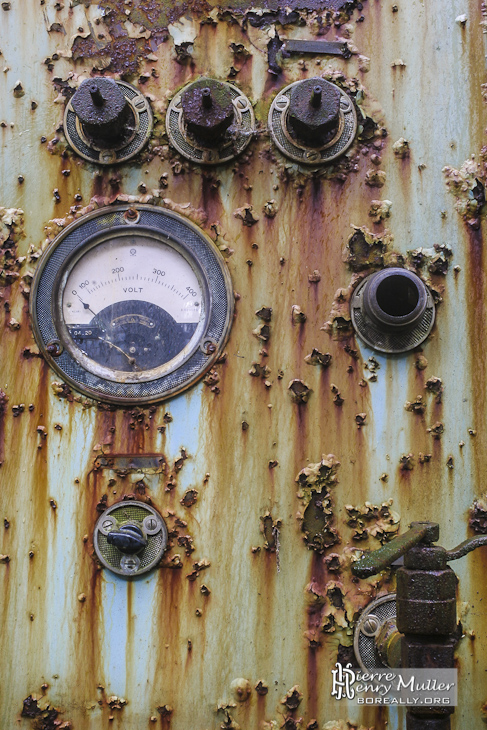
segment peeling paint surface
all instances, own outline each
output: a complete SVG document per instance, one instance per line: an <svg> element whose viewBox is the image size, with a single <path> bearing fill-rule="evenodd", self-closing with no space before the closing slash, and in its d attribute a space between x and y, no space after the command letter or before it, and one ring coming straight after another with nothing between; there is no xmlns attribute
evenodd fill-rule
<svg viewBox="0 0 487 730"><path fill-rule="evenodd" d="M349 660L356 618L371 600L394 589L393 570L367 580L353 579L349 565L362 550L376 548L415 521L434 520L440 524L440 543L449 549L469 536L486 532L487 384L487 268L483 235L487 230L485 8L474 0L385 3L378 0L264 2L109 2L101 4L47 0L28 9L15 0L0 6L0 325L2 329L0 368L0 658L0 727L26 730L126 728L273 730L288 728L330 730L404 728L404 716L339 704L331 697L332 669L337 660ZM225 354L196 386L159 406L124 408L98 403L69 388L50 370L34 342L27 311L30 287L40 254L70 222L99 207L118 203L149 203L177 211L201 227L225 256L234 287L236 312ZM155 129L145 149L126 165L99 168L77 157L68 147L61 127L65 105L83 79L103 75L137 86L152 104ZM281 88L317 75L335 83L353 99L359 119L359 136L344 157L321 169L301 168L275 150L266 128L269 107ZM242 155L224 166L198 167L169 147L164 116L174 93L202 75L237 85L254 105L258 131ZM438 310L433 332L419 349L401 356L378 355L353 335L349 302L354 289L368 273L399 265L417 273L431 290ZM452 720L452 730L485 728L487 632L486 547L451 565L459 576L459 611L465 636L456 647L461 700ZM105 508L124 498L145 501L160 512L168 527L169 547L155 571L128 582L97 565L92 542L93 527ZM351 56L282 52L285 39L346 42Z"/></svg>

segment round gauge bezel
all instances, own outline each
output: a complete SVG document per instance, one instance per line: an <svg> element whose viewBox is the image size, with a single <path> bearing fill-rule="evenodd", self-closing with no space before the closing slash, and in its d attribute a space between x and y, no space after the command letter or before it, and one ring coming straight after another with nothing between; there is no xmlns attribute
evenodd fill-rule
<svg viewBox="0 0 487 730"><path fill-rule="evenodd" d="M63 230L44 253L39 262L32 285L30 309L35 339L43 356L52 368L70 385L80 392L98 400L128 405L161 401L186 389L199 380L220 356L227 339L233 316L233 292L230 277L223 258L213 242L201 229L178 213L150 205L118 205L97 210L82 217ZM90 251L113 237L135 236L153 240L171 248L186 260L197 277L202 292L202 315L189 343L171 360L155 368L137 373L115 370L98 363L82 352L69 333L63 314L63 299L66 282L77 263ZM137 215L125 213L136 210Z"/></svg>

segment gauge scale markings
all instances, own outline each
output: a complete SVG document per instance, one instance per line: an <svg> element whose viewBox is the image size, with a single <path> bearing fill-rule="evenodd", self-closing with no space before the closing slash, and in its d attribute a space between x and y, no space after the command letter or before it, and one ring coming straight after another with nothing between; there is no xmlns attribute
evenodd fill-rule
<svg viewBox="0 0 487 730"><path fill-rule="evenodd" d="M139 372L155 368L170 361L190 344L201 316L200 302L202 290L194 270L182 255L170 246L140 236L118 237L99 244L88 251L76 262L67 279L63 305L64 318L71 336L84 355L100 365L124 372ZM93 276L94 271L109 269L114 277L101 280ZM134 266L143 269L134 273ZM182 306L177 299L187 302ZM163 280L168 274L171 280ZM143 270L149 268L151 275Z"/></svg>

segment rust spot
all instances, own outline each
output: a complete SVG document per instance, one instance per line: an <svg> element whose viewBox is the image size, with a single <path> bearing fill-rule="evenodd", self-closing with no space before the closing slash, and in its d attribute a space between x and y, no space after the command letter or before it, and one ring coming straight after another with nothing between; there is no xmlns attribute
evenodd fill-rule
<svg viewBox="0 0 487 730"><path fill-rule="evenodd" d="M271 370L267 366L257 362L254 362L248 372L252 377L260 377L266 380L270 376Z"/></svg>
<svg viewBox="0 0 487 730"><path fill-rule="evenodd" d="M292 320L293 324L302 324L307 320L306 314L302 311L300 306L293 304L291 310Z"/></svg>
<svg viewBox="0 0 487 730"><path fill-rule="evenodd" d="M299 706L302 700L303 695L298 686L292 687L281 700L281 704L285 705L292 712L296 710Z"/></svg>
<svg viewBox="0 0 487 730"><path fill-rule="evenodd" d="M25 717L34 720L33 725L33 730L71 730L72 726L71 721L63 721L58 719L60 712L58 709L52 707L48 704L46 705L44 699L41 701L43 706L39 706L39 700L30 695L23 702L23 707L21 713L21 717Z"/></svg>
<svg viewBox="0 0 487 730"><path fill-rule="evenodd" d="M357 272L371 268L381 268L384 264L384 257L392 241L392 238L388 231L376 235L364 227L351 226L355 231L349 238L346 249L345 261L353 271Z"/></svg>
<svg viewBox="0 0 487 730"><path fill-rule="evenodd" d="M319 365L324 369L328 368L331 364L332 360L332 355L329 353L322 353L317 348L313 348L312 352L304 358L306 363L310 365Z"/></svg>
<svg viewBox="0 0 487 730"><path fill-rule="evenodd" d="M480 498L475 500L470 508L469 523L470 526L473 531L478 534L487 534L487 493Z"/></svg>
<svg viewBox="0 0 487 730"><path fill-rule="evenodd" d="M355 421L359 429L363 427L366 423L367 414L365 413L360 413L355 415Z"/></svg>
<svg viewBox="0 0 487 730"><path fill-rule="evenodd" d="M333 394L333 402L334 402L336 406L340 407L344 403L344 399L341 394L338 388L334 383L330 384L330 388Z"/></svg>
<svg viewBox="0 0 487 730"><path fill-rule="evenodd" d="M262 323L256 328L252 331L252 334L259 339L266 342L270 339L270 327L267 323Z"/></svg>
<svg viewBox="0 0 487 730"><path fill-rule="evenodd" d="M421 415L423 415L426 409L426 405L423 400L423 396L418 395L414 401L407 401L404 406L406 411L415 413Z"/></svg>
<svg viewBox="0 0 487 730"><path fill-rule="evenodd" d="M211 564L208 560L204 559L193 563L193 571L186 576L188 580L193 581L200 575L201 571L205 570L209 568Z"/></svg>
<svg viewBox="0 0 487 730"><path fill-rule="evenodd" d="M400 518L398 514L390 509L394 501L391 499L379 505L374 505L366 501L363 507L349 505L345 505L345 509L348 515L347 521L347 525L355 530L351 539L358 541L367 539L369 535L379 540L382 544L392 538L398 533L400 526Z"/></svg>
<svg viewBox="0 0 487 730"><path fill-rule="evenodd" d="M436 421L432 426L427 429L427 432L431 434L435 440L439 440L444 432L444 426L442 422Z"/></svg>
<svg viewBox="0 0 487 730"><path fill-rule="evenodd" d="M293 379L288 386L288 390L292 399L296 403L307 403L312 392L308 385L303 381L299 379Z"/></svg>
<svg viewBox="0 0 487 730"><path fill-rule="evenodd" d="M278 552L279 548L279 536L282 523L280 519L274 520L269 512L260 518L261 522L261 530L264 536L264 549L270 552Z"/></svg>
<svg viewBox="0 0 487 730"><path fill-rule="evenodd" d="M431 393L435 394L435 402L439 405L442 401L442 394L444 389L441 378L436 377L431 377L426 381L425 385L425 389Z"/></svg>
<svg viewBox="0 0 487 730"><path fill-rule="evenodd" d="M188 489L185 493L180 502L184 507L190 507L196 503L198 495L198 491L195 489Z"/></svg>
<svg viewBox="0 0 487 730"><path fill-rule="evenodd" d="M298 497L305 505L301 528L305 535L304 539L309 549L322 553L329 547L340 541L339 535L333 525L334 520L330 490L338 482L336 474L339 464L334 455L322 456L321 461L315 464L310 464L301 471L296 478L298 485Z"/></svg>
<svg viewBox="0 0 487 730"><path fill-rule="evenodd" d="M244 226L250 227L256 224L259 220L259 218L254 216L253 206L248 204L238 208L234 212L234 217L240 219Z"/></svg>
<svg viewBox="0 0 487 730"><path fill-rule="evenodd" d="M399 460L401 470L406 471L411 471L414 467L414 456L412 453L402 454Z"/></svg>
<svg viewBox="0 0 487 730"><path fill-rule="evenodd" d="M354 668L359 668L359 665L355 656L353 646L345 646L340 643L339 642L336 661L340 664L345 667L349 664Z"/></svg>
<svg viewBox="0 0 487 730"><path fill-rule="evenodd" d="M258 695L263 696L267 694L269 690L267 683L263 680L259 680L255 686L255 689Z"/></svg>
<svg viewBox="0 0 487 730"><path fill-rule="evenodd" d="M256 316L265 321L266 322L270 322L272 317L272 308L267 306L264 306L255 312Z"/></svg>

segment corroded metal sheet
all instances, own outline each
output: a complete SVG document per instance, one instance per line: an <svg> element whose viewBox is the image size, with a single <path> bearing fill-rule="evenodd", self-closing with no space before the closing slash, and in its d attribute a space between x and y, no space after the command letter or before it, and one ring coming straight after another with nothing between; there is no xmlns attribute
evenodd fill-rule
<svg viewBox="0 0 487 730"><path fill-rule="evenodd" d="M291 2L285 12L274 4L193 2L23 3L11 0L0 7L0 229L2 333L0 371L1 662L0 727L88 730L106 728L237 729L406 727L394 713L337 704L331 696L331 670L337 660L352 660L352 634L359 612L372 598L395 588L390 573L362 581L351 577L350 560L356 550L376 547L415 520L440 522L441 542L449 549L469 535L486 531L487 379L483 186L486 182L484 11L476 1L384 3ZM157 204L182 213L205 230L226 258L235 290L236 312L225 356L194 389L159 406L123 408L98 404L60 383L36 349L27 313L30 285L39 254L69 222L89 211L118 200ZM151 102L155 124L151 141L139 157L120 167L97 168L72 154L61 131L65 103L82 79L103 73L139 87ZM274 149L266 129L268 109L280 88L317 75L336 82L353 97L361 118L359 137L344 158L318 170L301 169ZM253 103L259 131L243 156L221 168L199 169L170 149L165 131L165 111L176 90L203 74L238 85ZM376 354L353 337L348 302L354 285L367 274L390 265L406 265L424 279L436 296L437 316L432 334L419 351L392 357ZM94 557L91 533L101 511L122 497L149 501L166 518L171 546L156 571L130 582L101 570ZM451 726L482 728L486 715L486 548L456 562L463 636L457 650L461 698ZM352 57L282 54L282 40L346 40Z"/></svg>

